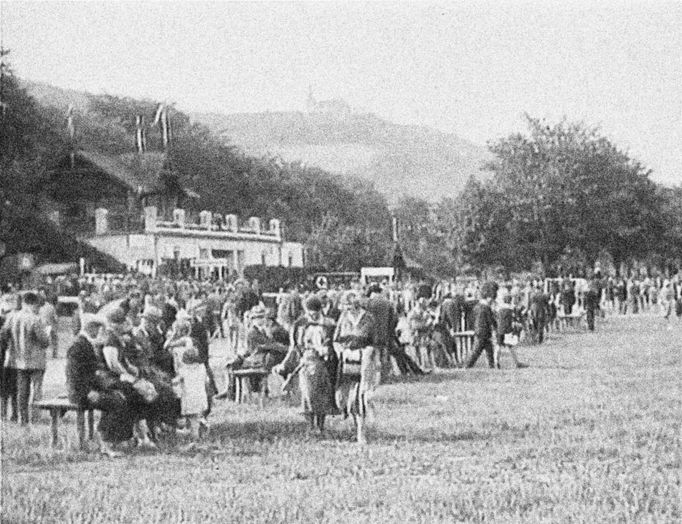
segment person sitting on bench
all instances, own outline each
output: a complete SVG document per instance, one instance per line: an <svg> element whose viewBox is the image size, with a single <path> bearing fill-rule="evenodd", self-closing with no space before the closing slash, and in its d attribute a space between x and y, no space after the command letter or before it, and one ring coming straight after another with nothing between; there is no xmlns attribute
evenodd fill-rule
<svg viewBox="0 0 682 524"><path fill-rule="evenodd" d="M273 328L272 320L268 318L268 310L262 306L256 306L251 310L250 317L252 321L252 325L247 335L246 351L226 364L226 390L215 397L220 400L227 398L235 400L236 390L233 372L240 369L258 369L269 373L272 368L284 359L289 348L275 337L277 332ZM251 382L252 391L259 390L261 386L261 377L252 377Z"/></svg>
<svg viewBox="0 0 682 524"><path fill-rule="evenodd" d="M110 457L118 457L122 454L114 449L116 445L133 438L133 427L136 419L133 415L133 410L124 394L117 387L117 383L108 373L102 373L103 364L97 348L102 345L101 330L106 324L106 320L94 314L84 313L81 317L81 329L67 353L66 376L69 400L78 405L103 411L97 429L101 452Z"/></svg>

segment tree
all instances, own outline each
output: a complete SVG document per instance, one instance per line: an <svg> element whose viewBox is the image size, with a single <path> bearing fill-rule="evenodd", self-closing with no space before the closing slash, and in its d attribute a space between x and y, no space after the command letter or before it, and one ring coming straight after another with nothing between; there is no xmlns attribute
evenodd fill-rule
<svg viewBox="0 0 682 524"><path fill-rule="evenodd" d="M362 266L383 266L390 265L390 257L392 245L385 231L363 227L346 225L342 224L337 218L327 214L321 222L314 228L306 243L313 265L325 267L328 271L359 271Z"/></svg>
<svg viewBox="0 0 682 524"><path fill-rule="evenodd" d="M489 146L496 158L487 167L493 172L495 189L503 195L509 221L508 232L511 240L534 259L540 261L546 271L568 251L583 252L591 265L603 248L607 249L617 263L631 256L639 256L652 246L652 238L660 232L661 222L657 209L658 203L654 184L649 178L649 172L618 149L595 129L563 120L552 127L539 120L528 117L529 135L514 134Z"/></svg>

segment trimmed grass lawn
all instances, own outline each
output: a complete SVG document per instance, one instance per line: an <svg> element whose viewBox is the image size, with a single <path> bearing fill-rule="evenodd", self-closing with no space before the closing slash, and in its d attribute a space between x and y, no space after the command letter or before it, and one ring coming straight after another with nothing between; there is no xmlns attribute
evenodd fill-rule
<svg viewBox="0 0 682 524"><path fill-rule="evenodd" d="M332 418L327 436L308 435L297 407L273 398L262 410L255 406L220 402L211 417L211 434L195 451L184 453L167 444L158 452L131 452L126 458L111 460L96 454L78 452L73 414L68 414L61 430L64 448L51 450L48 417L28 430L5 423L2 434L2 488L3 522L416 522L496 521L505 522L680 522L680 445L682 324L673 322L670 330L659 316L610 317L598 323L597 333L551 333L543 346L519 347L520 357L532 367L516 369L487 370L482 356L477 369L441 371L421 379L398 381L379 387L375 397L375 413L368 432L369 445L363 449L354 444L351 422ZM63 362L52 361L46 394L59 392Z"/></svg>

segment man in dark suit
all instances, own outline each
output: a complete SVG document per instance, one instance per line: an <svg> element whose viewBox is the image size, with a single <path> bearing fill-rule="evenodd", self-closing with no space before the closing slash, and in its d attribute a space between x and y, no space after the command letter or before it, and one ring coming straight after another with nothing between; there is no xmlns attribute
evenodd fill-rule
<svg viewBox="0 0 682 524"><path fill-rule="evenodd" d="M374 284L368 290L369 298L366 305L366 309L375 318L375 340L381 352L382 366L382 380L386 380L390 363L389 355L394 358L401 373L406 374L412 372L416 374L424 374L423 370L409 357L402 346L396 341L396 329L398 321L398 317L393 303L384 296L382 288L378 284Z"/></svg>
<svg viewBox="0 0 682 524"><path fill-rule="evenodd" d="M104 365L97 353L95 346L99 344L98 335L106 321L93 314L83 313L81 317L81 329L67 353L66 376L69 398L71 402L103 411L97 429L100 439L100 448L102 453L110 457L119 457L121 453L115 450L115 445L132 438L134 421L132 409L125 397L117 387L117 381L102 372Z"/></svg>
<svg viewBox="0 0 682 524"><path fill-rule="evenodd" d="M218 392L213 372L209 362L209 336L210 328L208 319L206 306L203 302L193 307L190 312L191 318L191 330L190 334L197 348L200 360L204 365L206 370L208 381L208 392L209 404L208 408L203 414L204 419L210 414L212 407L212 399Z"/></svg>
<svg viewBox="0 0 682 524"><path fill-rule="evenodd" d="M334 321L336 323L340 316L340 311L329 298L328 294L326 290L321 290L316 294L320 300L322 304L322 309L321 311L323 316Z"/></svg>
<svg viewBox="0 0 682 524"><path fill-rule="evenodd" d="M493 340L493 332L497 329L495 316L491 308L491 306L497 295L498 287L495 282L490 281L484 283L481 289L481 298L478 304L474 308L474 346L473 351L466 363L467 368L473 367L481 354L485 351L490 369L495 367Z"/></svg>

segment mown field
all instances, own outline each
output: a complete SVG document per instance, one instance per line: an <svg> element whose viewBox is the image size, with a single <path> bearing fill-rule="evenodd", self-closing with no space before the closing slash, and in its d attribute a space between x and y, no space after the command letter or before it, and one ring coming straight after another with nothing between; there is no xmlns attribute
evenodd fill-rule
<svg viewBox="0 0 682 524"><path fill-rule="evenodd" d="M184 453L169 445L157 452L133 452L123 459L109 460L94 452L78 453L73 414L67 415L64 449L50 450L48 418L29 429L3 426L2 471L3 522L159 522L446 522L469 521L532 522L680 522L681 323L667 329L661 317L608 317L594 333L551 334L546 345L520 348L520 356L532 367L521 370L506 369L495 371L484 369L442 371L424 378L387 384L377 391L368 447L360 448L353 442L350 422L332 419L327 436L308 435L297 408L274 398L261 410L255 405L219 404L213 415L210 437L194 451ZM47 394L59 391L60 367L53 361Z"/></svg>

